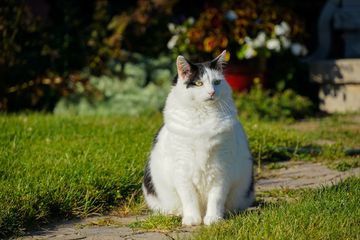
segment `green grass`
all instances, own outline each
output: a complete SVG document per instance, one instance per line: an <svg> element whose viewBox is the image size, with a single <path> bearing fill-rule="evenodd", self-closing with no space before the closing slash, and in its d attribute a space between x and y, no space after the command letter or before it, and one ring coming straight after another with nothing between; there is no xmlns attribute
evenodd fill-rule
<svg viewBox="0 0 360 240"><path fill-rule="evenodd" d="M204 227L194 234L194 239L220 239L282 239L360 239L360 211L359 207L360 191L360 179L353 178L345 181L336 186L314 190L299 190L291 193L291 198L298 197L295 202L285 203L268 204L253 211L248 211L223 222L210 227Z"/></svg>
<svg viewBox="0 0 360 240"><path fill-rule="evenodd" d="M315 190L292 190L284 191L278 190L267 193L262 193L262 197L276 196L279 199L284 199L273 203L264 203L254 210L249 210L236 216L231 216L226 220L209 227L202 227L194 233L194 239L204 240L211 239L251 239L359 239L360 235L360 211L358 207L358 199L360 199L360 178L351 178L335 186L327 187ZM173 216L151 215L146 219L138 221L128 225L136 230L155 231L164 232L178 230L181 226L181 218Z"/></svg>
<svg viewBox="0 0 360 240"><path fill-rule="evenodd" d="M280 121L269 122L263 121L248 121L243 118L242 122L248 135L249 140L254 159L259 169L263 162L275 162L289 159L319 161L323 162L332 168L343 171L352 168L360 166L360 160L359 155L352 156L346 155L346 150L352 149L356 149L358 154L360 153L360 127L359 123L360 119L359 115L332 115L334 116L323 118L317 118L294 122Z"/></svg>
<svg viewBox="0 0 360 240"><path fill-rule="evenodd" d="M351 148L360 148L360 114L352 115L343 115L339 114L337 115L333 115L329 117L308 119L290 124L292 128L297 130L301 133L306 135L308 139L314 142L321 140L325 140L338 146L344 147L344 149Z"/></svg>
<svg viewBox="0 0 360 240"><path fill-rule="evenodd" d="M100 213L121 205L126 213L139 198L143 167L148 155L153 137L162 123L161 116L145 117L63 117L47 115L32 114L28 115L0 115L0 238L19 235L24 231L58 218L82 217L92 213ZM319 120L312 120L308 123L298 123L317 125L312 131L308 131L308 127L297 128L297 123L245 121L243 123L247 132L255 161L260 165L265 161L308 158L320 160L330 158L338 169L347 169L358 165L360 159L345 157L342 150L346 147L355 147L360 135L353 123L345 117L336 117ZM322 152L316 155L302 153L296 150L308 146L316 146L316 139L332 140L336 142L335 146L321 146ZM296 149L293 151L283 151L284 148ZM339 136L335 130L339 128ZM332 129L330 134L326 129ZM348 122L345 126L342 121Z"/></svg>
<svg viewBox="0 0 360 240"><path fill-rule="evenodd" d="M360 167L360 157L353 157L355 158L351 158L341 159L339 160L329 164L330 167L336 170L341 171L346 171L351 169L354 168Z"/></svg>
<svg viewBox="0 0 360 240"><path fill-rule="evenodd" d="M175 216L168 216L157 214L153 214L146 218L145 220L137 221L128 225L130 227L134 229L138 229L150 231L168 231L177 229L181 227L181 217Z"/></svg>
<svg viewBox="0 0 360 240"><path fill-rule="evenodd" d="M161 124L159 116L151 119L139 118L110 118L60 117L36 115L28 116L1 116L0 121L1 130L0 138L0 237L21 234L22 230L48 221L53 218L67 218L75 216L85 216L90 213L103 212L113 206L118 205L134 192L140 189L143 166L148 154L154 133Z"/></svg>

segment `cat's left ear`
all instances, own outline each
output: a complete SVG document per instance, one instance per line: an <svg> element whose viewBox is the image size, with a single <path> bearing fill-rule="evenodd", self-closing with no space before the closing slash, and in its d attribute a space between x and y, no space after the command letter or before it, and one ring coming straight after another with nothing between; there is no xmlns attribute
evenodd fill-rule
<svg viewBox="0 0 360 240"><path fill-rule="evenodd" d="M222 53L210 62L210 68L213 68L218 70L223 71L223 70L225 67L227 63L226 60L226 51L225 49Z"/></svg>

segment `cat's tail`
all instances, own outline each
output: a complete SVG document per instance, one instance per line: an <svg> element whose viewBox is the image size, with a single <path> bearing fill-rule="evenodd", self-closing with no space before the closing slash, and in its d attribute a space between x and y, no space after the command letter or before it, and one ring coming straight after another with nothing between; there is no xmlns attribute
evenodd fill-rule
<svg viewBox="0 0 360 240"><path fill-rule="evenodd" d="M181 206L178 201L179 200L174 198L169 198L168 201L162 202L160 200L157 196L151 193L149 193L145 185L143 183L142 188L145 199L146 202L148 206L152 211L157 212L163 214L169 214L173 215L180 216L182 212Z"/></svg>
<svg viewBox="0 0 360 240"><path fill-rule="evenodd" d="M145 186L143 182L142 186L143 194L146 202L149 208L154 211L159 211L161 209L161 205L159 199L153 194L148 192L147 188Z"/></svg>

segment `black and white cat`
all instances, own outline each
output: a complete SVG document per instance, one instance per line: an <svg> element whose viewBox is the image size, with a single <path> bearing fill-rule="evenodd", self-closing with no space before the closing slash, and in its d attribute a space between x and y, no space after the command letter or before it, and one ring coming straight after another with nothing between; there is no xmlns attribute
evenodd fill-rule
<svg viewBox="0 0 360 240"><path fill-rule="evenodd" d="M164 111L164 124L156 137L150 157L145 169L143 191L147 204L152 210L167 214L181 215L183 225L212 224L222 219L226 211L236 211L243 210L251 205L254 199L253 174L253 164L248 145L247 138L241 125L237 119L237 112L232 99L232 91L224 77L223 70L226 51L210 62L192 64L182 56L177 57L177 66L178 76L174 79L171 91L168 95Z"/></svg>

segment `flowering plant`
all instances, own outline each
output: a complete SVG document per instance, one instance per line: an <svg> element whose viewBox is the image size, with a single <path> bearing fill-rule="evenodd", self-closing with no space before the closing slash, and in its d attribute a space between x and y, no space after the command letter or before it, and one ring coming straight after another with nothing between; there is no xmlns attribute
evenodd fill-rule
<svg viewBox="0 0 360 240"><path fill-rule="evenodd" d="M297 42L293 42L289 37L290 33L290 27L287 22L284 21L279 24L274 26L274 28L270 35L263 31L260 31L254 39L248 36L244 37L244 42L236 53L237 59L250 59L256 57L270 57L272 53L281 53L279 52L290 50L293 55L298 56L303 56L307 54L307 50L305 46Z"/></svg>
<svg viewBox="0 0 360 240"><path fill-rule="evenodd" d="M172 50L175 54L181 53L187 55L197 55L199 59L203 59L216 56L225 48L229 50L228 60L231 56L232 61L262 57L268 58L273 54L288 51L295 55L305 55L306 51L305 47L293 39L301 38L304 32L302 24L291 11L276 6L269 0L244 0L242 1L226 1L221 7L215 8L206 8L196 20L190 18L177 25L170 23L169 30L173 35L168 44L168 48Z"/></svg>

